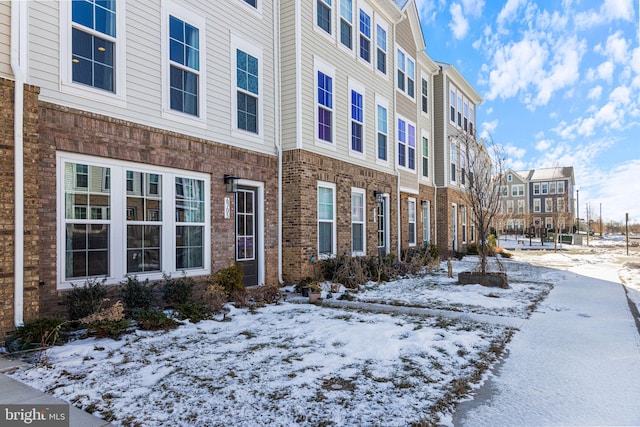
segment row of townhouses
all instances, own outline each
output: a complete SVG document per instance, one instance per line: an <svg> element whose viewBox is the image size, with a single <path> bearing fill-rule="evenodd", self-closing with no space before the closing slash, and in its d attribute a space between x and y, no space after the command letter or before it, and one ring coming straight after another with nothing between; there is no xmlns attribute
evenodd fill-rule
<svg viewBox="0 0 640 427"><path fill-rule="evenodd" d="M575 232L574 198L575 180L573 167L555 167L520 171L508 170L504 173L500 188L501 196L501 206L496 218L496 230L501 233L520 234L528 234L539 237L550 232L568 233Z"/></svg>
<svg viewBox="0 0 640 427"><path fill-rule="evenodd" d="M309 259L341 255L399 254L401 250L431 241L442 251L461 250L476 237L463 197L465 164L456 135L475 136L476 112L482 98L452 65L435 62L425 52L425 41L414 0L76 0L72 1L0 1L0 178L2 251L0 255L0 326L4 332L29 319L62 312L64 291L93 277L106 278L106 284L119 284L128 274L153 280L177 273L202 278L234 261L243 265L245 284L294 283L314 271Z"/></svg>

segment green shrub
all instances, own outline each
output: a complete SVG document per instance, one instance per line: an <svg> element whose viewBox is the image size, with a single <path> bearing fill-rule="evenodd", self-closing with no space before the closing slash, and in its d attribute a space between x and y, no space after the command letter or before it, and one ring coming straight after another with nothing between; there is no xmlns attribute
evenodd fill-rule
<svg viewBox="0 0 640 427"><path fill-rule="evenodd" d="M17 351L59 344L63 344L63 339L67 324L65 320L57 317L44 317L28 322L17 328L14 338L16 339L7 346L10 351Z"/></svg>
<svg viewBox="0 0 640 427"><path fill-rule="evenodd" d="M182 304L177 308L177 317L181 320L189 319L193 323L197 323L202 320L206 320L211 318L211 312L205 303L189 301Z"/></svg>
<svg viewBox="0 0 640 427"><path fill-rule="evenodd" d="M221 269L212 274L209 279L208 283L222 286L227 294L230 295L236 291L244 291L243 278L243 272L241 266L237 263Z"/></svg>
<svg viewBox="0 0 640 427"><path fill-rule="evenodd" d="M479 251L477 243L471 243L467 244L467 254L470 255L478 255L479 253Z"/></svg>
<svg viewBox="0 0 640 427"><path fill-rule="evenodd" d="M195 282L192 278L190 278L183 274L183 276L178 278L172 278L168 275L164 274L164 281L162 287L162 300L169 306L175 308L189 301L192 295Z"/></svg>
<svg viewBox="0 0 640 427"><path fill-rule="evenodd" d="M130 319L121 319L119 320L98 320L87 325L87 329L90 335L100 338L106 338L119 339L130 328L131 324Z"/></svg>
<svg viewBox="0 0 640 427"><path fill-rule="evenodd" d="M138 280L136 276L128 276L126 282L123 282L120 291L122 300L124 304L126 314L130 315L133 310L139 308L146 309L152 307L154 299L152 287L149 284L149 279L147 279L142 283Z"/></svg>
<svg viewBox="0 0 640 427"><path fill-rule="evenodd" d="M147 330L170 330L175 328L180 324L174 320L170 318L160 309L154 307L146 309L136 309L132 312L132 316L140 329Z"/></svg>
<svg viewBox="0 0 640 427"><path fill-rule="evenodd" d="M88 279L83 287L74 285L72 290L66 293L65 300L69 307L69 319L74 320L83 318L95 313L100 310L107 296L107 290L105 285L106 279L99 281L96 279Z"/></svg>

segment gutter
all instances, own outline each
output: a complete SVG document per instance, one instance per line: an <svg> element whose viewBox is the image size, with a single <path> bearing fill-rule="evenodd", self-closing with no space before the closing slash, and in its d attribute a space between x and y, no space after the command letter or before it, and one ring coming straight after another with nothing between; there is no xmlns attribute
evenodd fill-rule
<svg viewBox="0 0 640 427"><path fill-rule="evenodd" d="M26 51L27 3L17 0L11 0L11 66L14 77L14 192L15 215L14 226L14 323L16 327L23 325L24 321L24 181L24 87L26 79L25 65L26 61Z"/></svg>

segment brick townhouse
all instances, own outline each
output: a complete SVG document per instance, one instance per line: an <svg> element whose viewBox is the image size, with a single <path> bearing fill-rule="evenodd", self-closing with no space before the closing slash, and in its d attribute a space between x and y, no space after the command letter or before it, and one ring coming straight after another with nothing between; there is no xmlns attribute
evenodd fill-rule
<svg viewBox="0 0 640 427"><path fill-rule="evenodd" d="M311 274L310 258L388 253L434 241L444 250L460 248L473 235L457 196L465 188L450 175L453 153L452 138L457 131L473 132L479 96L452 66L435 62L428 56L414 0L219 1L171 0L97 2L84 0L64 2L0 2L0 122L1 235L4 250L0 254L0 330L4 333L37 316L65 313L62 301L65 291L95 276L117 285L128 275L153 280L184 273L199 280L234 261L243 266L246 285L296 281Z"/></svg>

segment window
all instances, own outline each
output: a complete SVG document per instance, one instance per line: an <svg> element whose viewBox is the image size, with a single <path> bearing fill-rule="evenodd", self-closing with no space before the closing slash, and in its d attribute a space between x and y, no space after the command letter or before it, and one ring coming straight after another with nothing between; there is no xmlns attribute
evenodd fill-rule
<svg viewBox="0 0 640 427"><path fill-rule="evenodd" d="M565 183L564 181L561 181L557 182L557 193L560 194L564 194L565 190Z"/></svg>
<svg viewBox="0 0 640 427"><path fill-rule="evenodd" d="M546 217L545 220L545 226L548 230L553 229L553 218L549 217Z"/></svg>
<svg viewBox="0 0 640 427"><path fill-rule="evenodd" d="M415 170L415 126L403 119L399 118L398 121L398 164L411 170Z"/></svg>
<svg viewBox="0 0 640 427"><path fill-rule="evenodd" d="M170 109L195 116L199 116L199 78L200 62L199 29L174 16L169 16L169 63L170 75L169 79L170 95Z"/></svg>
<svg viewBox="0 0 640 427"><path fill-rule="evenodd" d="M557 212L562 213L566 212L565 211L565 206L564 199L562 198L557 198Z"/></svg>
<svg viewBox="0 0 640 427"><path fill-rule="evenodd" d="M468 120L469 108L469 104L468 100L465 99L464 101L463 108L463 128L466 132L468 129Z"/></svg>
<svg viewBox="0 0 640 427"><path fill-rule="evenodd" d="M548 194L548 183L542 183L541 186L541 190L543 195Z"/></svg>
<svg viewBox="0 0 640 427"><path fill-rule="evenodd" d="M398 89L408 95L409 97L414 98L415 74L415 62L410 58L399 48L397 51L397 85Z"/></svg>
<svg viewBox="0 0 640 427"><path fill-rule="evenodd" d="M246 3L255 8L257 8L257 0L244 0L245 2Z"/></svg>
<svg viewBox="0 0 640 427"><path fill-rule="evenodd" d="M535 195L539 195L540 193L540 184L538 183L534 183L533 186L533 194Z"/></svg>
<svg viewBox="0 0 640 427"><path fill-rule="evenodd" d="M423 79L421 79L421 91L422 95L421 100L421 105L422 111L426 114L428 114L428 85L427 80Z"/></svg>
<svg viewBox="0 0 640 427"><path fill-rule="evenodd" d="M474 133L473 125L474 119L474 108L472 103L470 103L469 108L469 133L473 135Z"/></svg>
<svg viewBox="0 0 640 427"><path fill-rule="evenodd" d="M332 77L329 76L318 70L317 76L318 128L318 139L331 143L333 141L332 136L332 119L333 106L332 99L333 95L332 90Z"/></svg>
<svg viewBox="0 0 640 427"><path fill-rule="evenodd" d="M463 98L462 94L458 91L457 98L457 121L458 127L462 127L462 116L463 102Z"/></svg>
<svg viewBox="0 0 640 427"><path fill-rule="evenodd" d="M514 201L512 200L508 200L506 201L507 209L507 214L513 214L514 212Z"/></svg>
<svg viewBox="0 0 640 427"><path fill-rule="evenodd" d="M515 184L511 186L512 190L512 196L517 197L523 196L524 194L524 185L522 184Z"/></svg>
<svg viewBox="0 0 640 427"><path fill-rule="evenodd" d="M359 46L359 53L360 57L367 62L371 62L371 19L369 15L361 9L359 15L359 27L360 31Z"/></svg>
<svg viewBox="0 0 640 427"><path fill-rule="evenodd" d="M319 257L330 257L336 254L335 229L335 185L326 183L319 183L318 186L318 253Z"/></svg>
<svg viewBox="0 0 640 427"><path fill-rule="evenodd" d="M427 138L423 136L422 141L422 176L424 177L428 177L429 175L429 142Z"/></svg>
<svg viewBox="0 0 640 427"><path fill-rule="evenodd" d="M513 178L512 174L508 174L507 176L507 180L508 182L512 182Z"/></svg>
<svg viewBox="0 0 640 427"><path fill-rule="evenodd" d="M427 243L430 242L430 226L431 222L430 207L430 201L422 201L423 215L423 243Z"/></svg>
<svg viewBox="0 0 640 427"><path fill-rule="evenodd" d="M332 0L316 0L316 8L317 18L316 22L317 26L329 34L331 34L332 30L331 16L332 10Z"/></svg>
<svg viewBox="0 0 640 427"><path fill-rule="evenodd" d="M466 206L461 206L461 216L462 236L462 243L466 243L467 239L467 210Z"/></svg>
<svg viewBox="0 0 640 427"><path fill-rule="evenodd" d="M257 134L259 128L258 123L259 97L259 62L257 58L237 48L236 53L236 74L237 96L237 128Z"/></svg>
<svg viewBox="0 0 640 427"><path fill-rule="evenodd" d="M500 186L500 192L502 197L507 197L508 195L508 186L504 185L505 186Z"/></svg>
<svg viewBox="0 0 640 427"><path fill-rule="evenodd" d="M408 242L409 246L415 246L416 242L416 200L413 198L409 198L408 201Z"/></svg>
<svg viewBox="0 0 640 427"><path fill-rule="evenodd" d="M538 213L541 212L541 200L538 198L534 199L533 200L533 204L534 212Z"/></svg>
<svg viewBox="0 0 640 427"><path fill-rule="evenodd" d="M545 212L552 212L553 210L553 199L551 198L545 198Z"/></svg>
<svg viewBox="0 0 640 427"><path fill-rule="evenodd" d="M363 153L363 95L355 90L351 90L351 150L359 153Z"/></svg>
<svg viewBox="0 0 640 427"><path fill-rule="evenodd" d="M450 143L451 169L451 181L454 182L456 181L456 177L457 157L457 147L455 142Z"/></svg>
<svg viewBox="0 0 640 427"><path fill-rule="evenodd" d="M77 0L72 2L71 15L72 19L71 40L72 51L71 60L71 73L72 81L110 92L116 92L115 66L116 32L116 1Z"/></svg>
<svg viewBox="0 0 640 427"><path fill-rule="evenodd" d="M450 109L450 121L454 123L455 125L456 117L456 92L455 88L451 88L450 91L449 99Z"/></svg>
<svg viewBox="0 0 640 427"><path fill-rule="evenodd" d="M341 0L340 5L340 40L343 45L352 50L353 44L353 0Z"/></svg>
<svg viewBox="0 0 640 427"><path fill-rule="evenodd" d="M352 221L352 255L365 255L366 251L365 224L365 194L364 190L358 189L352 189L351 201Z"/></svg>
<svg viewBox="0 0 640 427"><path fill-rule="evenodd" d="M377 105L377 157L379 160L388 161L387 148L388 133L387 118L387 108L382 105Z"/></svg>
<svg viewBox="0 0 640 427"><path fill-rule="evenodd" d="M465 185L466 183L466 158L464 154L463 153L460 157L460 179L461 185Z"/></svg>
<svg viewBox="0 0 640 427"><path fill-rule="evenodd" d="M522 214L524 213L525 201L523 200L518 200L517 203L517 212L518 214Z"/></svg>
<svg viewBox="0 0 640 427"><path fill-rule="evenodd" d="M194 275L207 273L210 267L209 206L209 175L155 168L131 163L67 154L58 158L61 199L64 209L59 220L60 252L59 283L80 281L90 277L106 277L110 283L118 283L126 274L147 274L153 279L162 277L163 272L169 274L192 270Z"/></svg>
<svg viewBox="0 0 640 427"><path fill-rule="evenodd" d="M376 33L377 47L377 69L384 74L388 73L387 72L386 58L387 56L387 35L386 30L379 25L377 25Z"/></svg>
<svg viewBox="0 0 640 427"><path fill-rule="evenodd" d="M555 194L556 192L556 183L554 182L550 182L549 185L549 194Z"/></svg>

